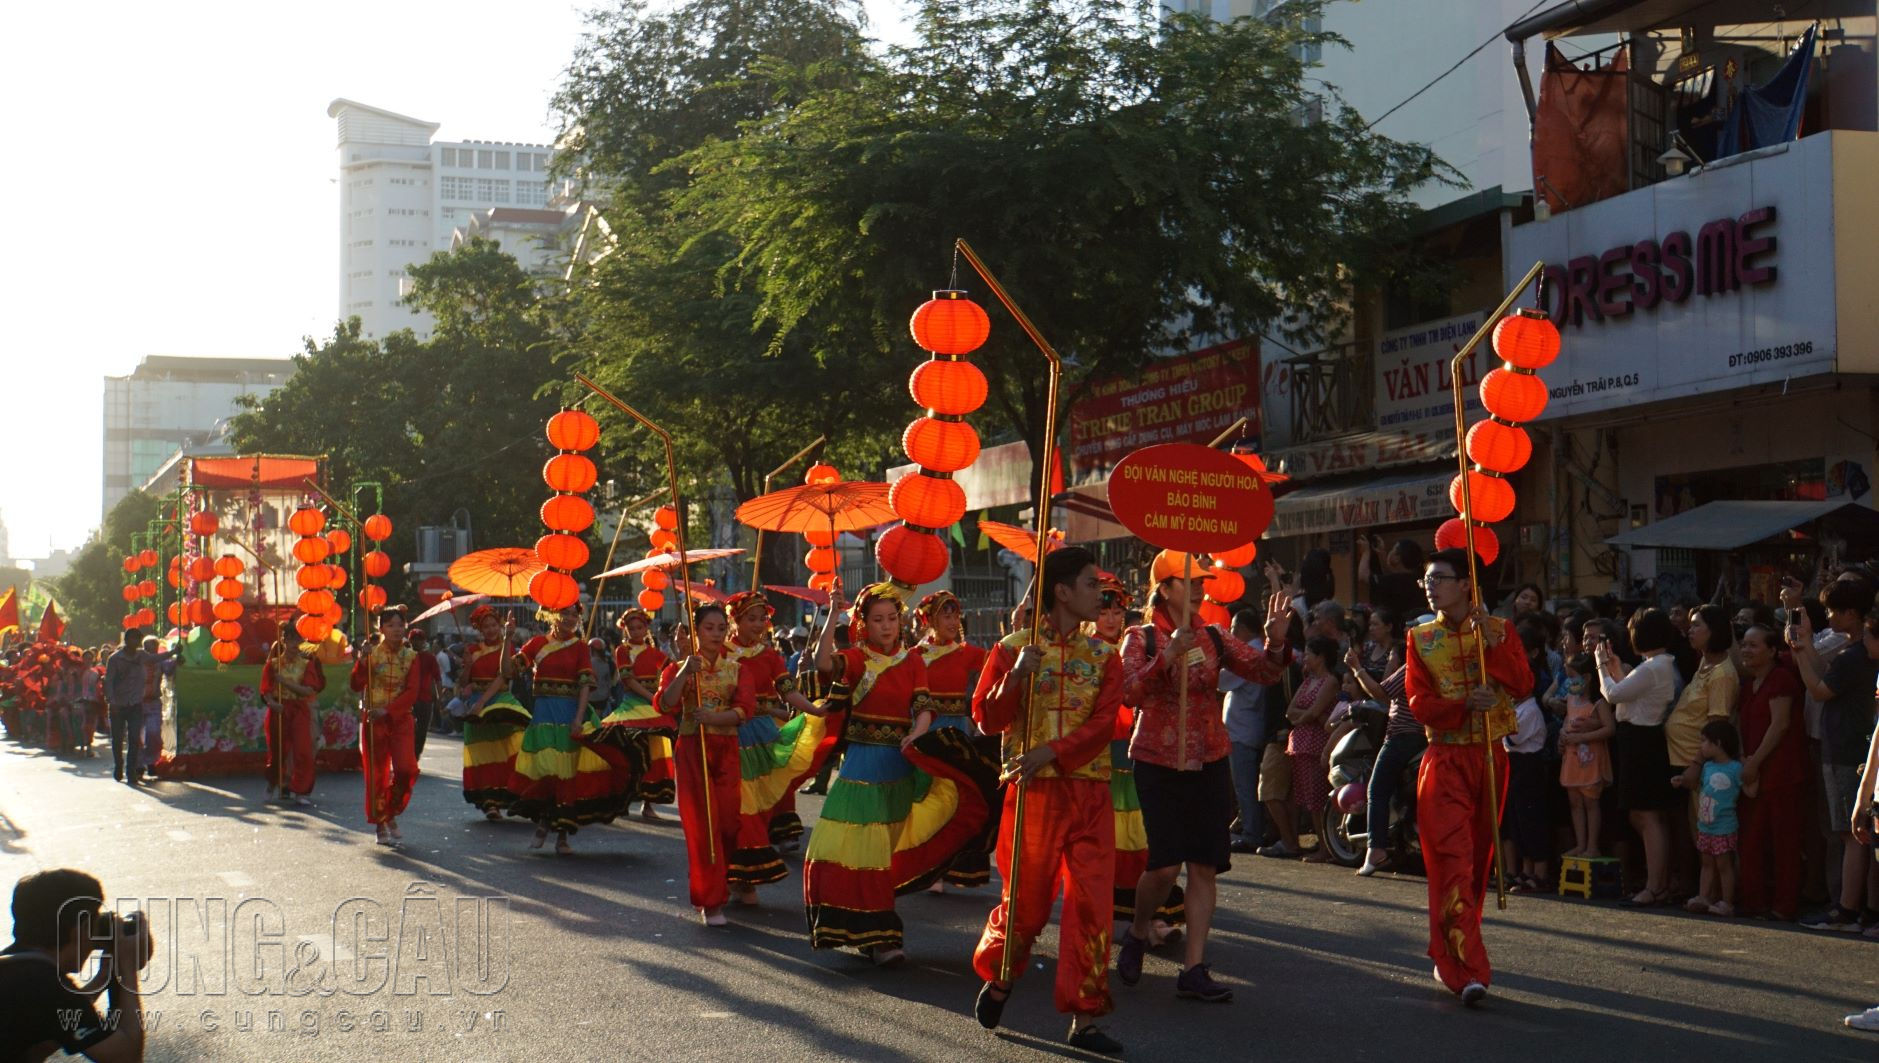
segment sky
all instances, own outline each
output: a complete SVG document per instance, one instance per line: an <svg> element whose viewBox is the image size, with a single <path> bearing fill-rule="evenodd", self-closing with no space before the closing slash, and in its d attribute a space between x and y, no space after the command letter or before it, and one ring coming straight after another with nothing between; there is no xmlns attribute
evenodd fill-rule
<svg viewBox="0 0 1879 1063"><path fill-rule="evenodd" d="M338 207L335 123L324 112L340 96L440 124L438 138L550 143L556 133L548 102L599 0L330 0L317 4L96 0L86 4L9 4L0 21L12 46L0 74L8 109L8 165L0 168L0 196L13 205L11 251L0 258L0 363L13 461L0 461L0 509L16 559L81 545L100 519L103 376L128 374L146 354L291 357L307 336L327 337L337 315ZM869 3L876 33L897 18L894 0Z"/></svg>

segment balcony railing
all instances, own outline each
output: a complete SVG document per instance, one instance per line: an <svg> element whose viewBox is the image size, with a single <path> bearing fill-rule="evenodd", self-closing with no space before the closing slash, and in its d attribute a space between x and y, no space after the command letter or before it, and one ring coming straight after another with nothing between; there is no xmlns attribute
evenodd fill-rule
<svg viewBox="0 0 1879 1063"><path fill-rule="evenodd" d="M1290 401L1294 443L1305 443L1369 428L1373 425L1370 362L1354 342L1325 348L1319 351L1286 359L1291 381Z"/></svg>

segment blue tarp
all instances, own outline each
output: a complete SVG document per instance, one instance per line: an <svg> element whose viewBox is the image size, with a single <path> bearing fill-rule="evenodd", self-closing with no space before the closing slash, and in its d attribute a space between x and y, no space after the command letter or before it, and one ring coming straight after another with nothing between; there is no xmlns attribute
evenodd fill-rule
<svg viewBox="0 0 1879 1063"><path fill-rule="evenodd" d="M1726 119L1717 137L1717 158L1724 157L1757 148L1790 141L1798 137L1815 47L1817 26L1810 26L1780 69L1769 81L1742 94L1735 112Z"/></svg>

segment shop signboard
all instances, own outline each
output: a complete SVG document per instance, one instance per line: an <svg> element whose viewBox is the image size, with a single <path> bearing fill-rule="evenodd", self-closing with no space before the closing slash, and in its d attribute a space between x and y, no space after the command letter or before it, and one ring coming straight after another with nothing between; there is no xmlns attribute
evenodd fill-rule
<svg viewBox="0 0 1879 1063"><path fill-rule="evenodd" d="M1259 347L1256 340L1244 339L1171 358L1154 360L1141 372L1094 382L1070 409L1070 460L1075 482L1081 483L1115 466L1126 454L1147 446L1179 442L1208 442L1243 416L1252 419L1243 435L1259 435Z"/></svg>
<svg viewBox="0 0 1879 1063"><path fill-rule="evenodd" d="M1453 435L1453 401L1450 380L1450 362L1486 318L1486 311L1475 312L1423 323L1384 333L1378 341L1373 362L1373 394L1379 431L1409 434L1434 429ZM1470 423L1483 413L1477 389L1481 376L1498 365L1486 343L1481 344L1463 366L1464 391Z"/></svg>

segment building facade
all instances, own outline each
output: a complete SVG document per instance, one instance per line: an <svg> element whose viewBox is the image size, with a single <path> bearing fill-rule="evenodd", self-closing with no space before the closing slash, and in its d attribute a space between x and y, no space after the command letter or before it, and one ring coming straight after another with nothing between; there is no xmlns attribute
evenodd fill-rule
<svg viewBox="0 0 1879 1063"><path fill-rule="evenodd" d="M103 425L102 514L106 514L130 491L145 483L179 448L214 438L222 421L241 411L236 400L243 396L264 396L285 383L295 368L288 359L152 356L145 357L130 375L104 378Z"/></svg>

